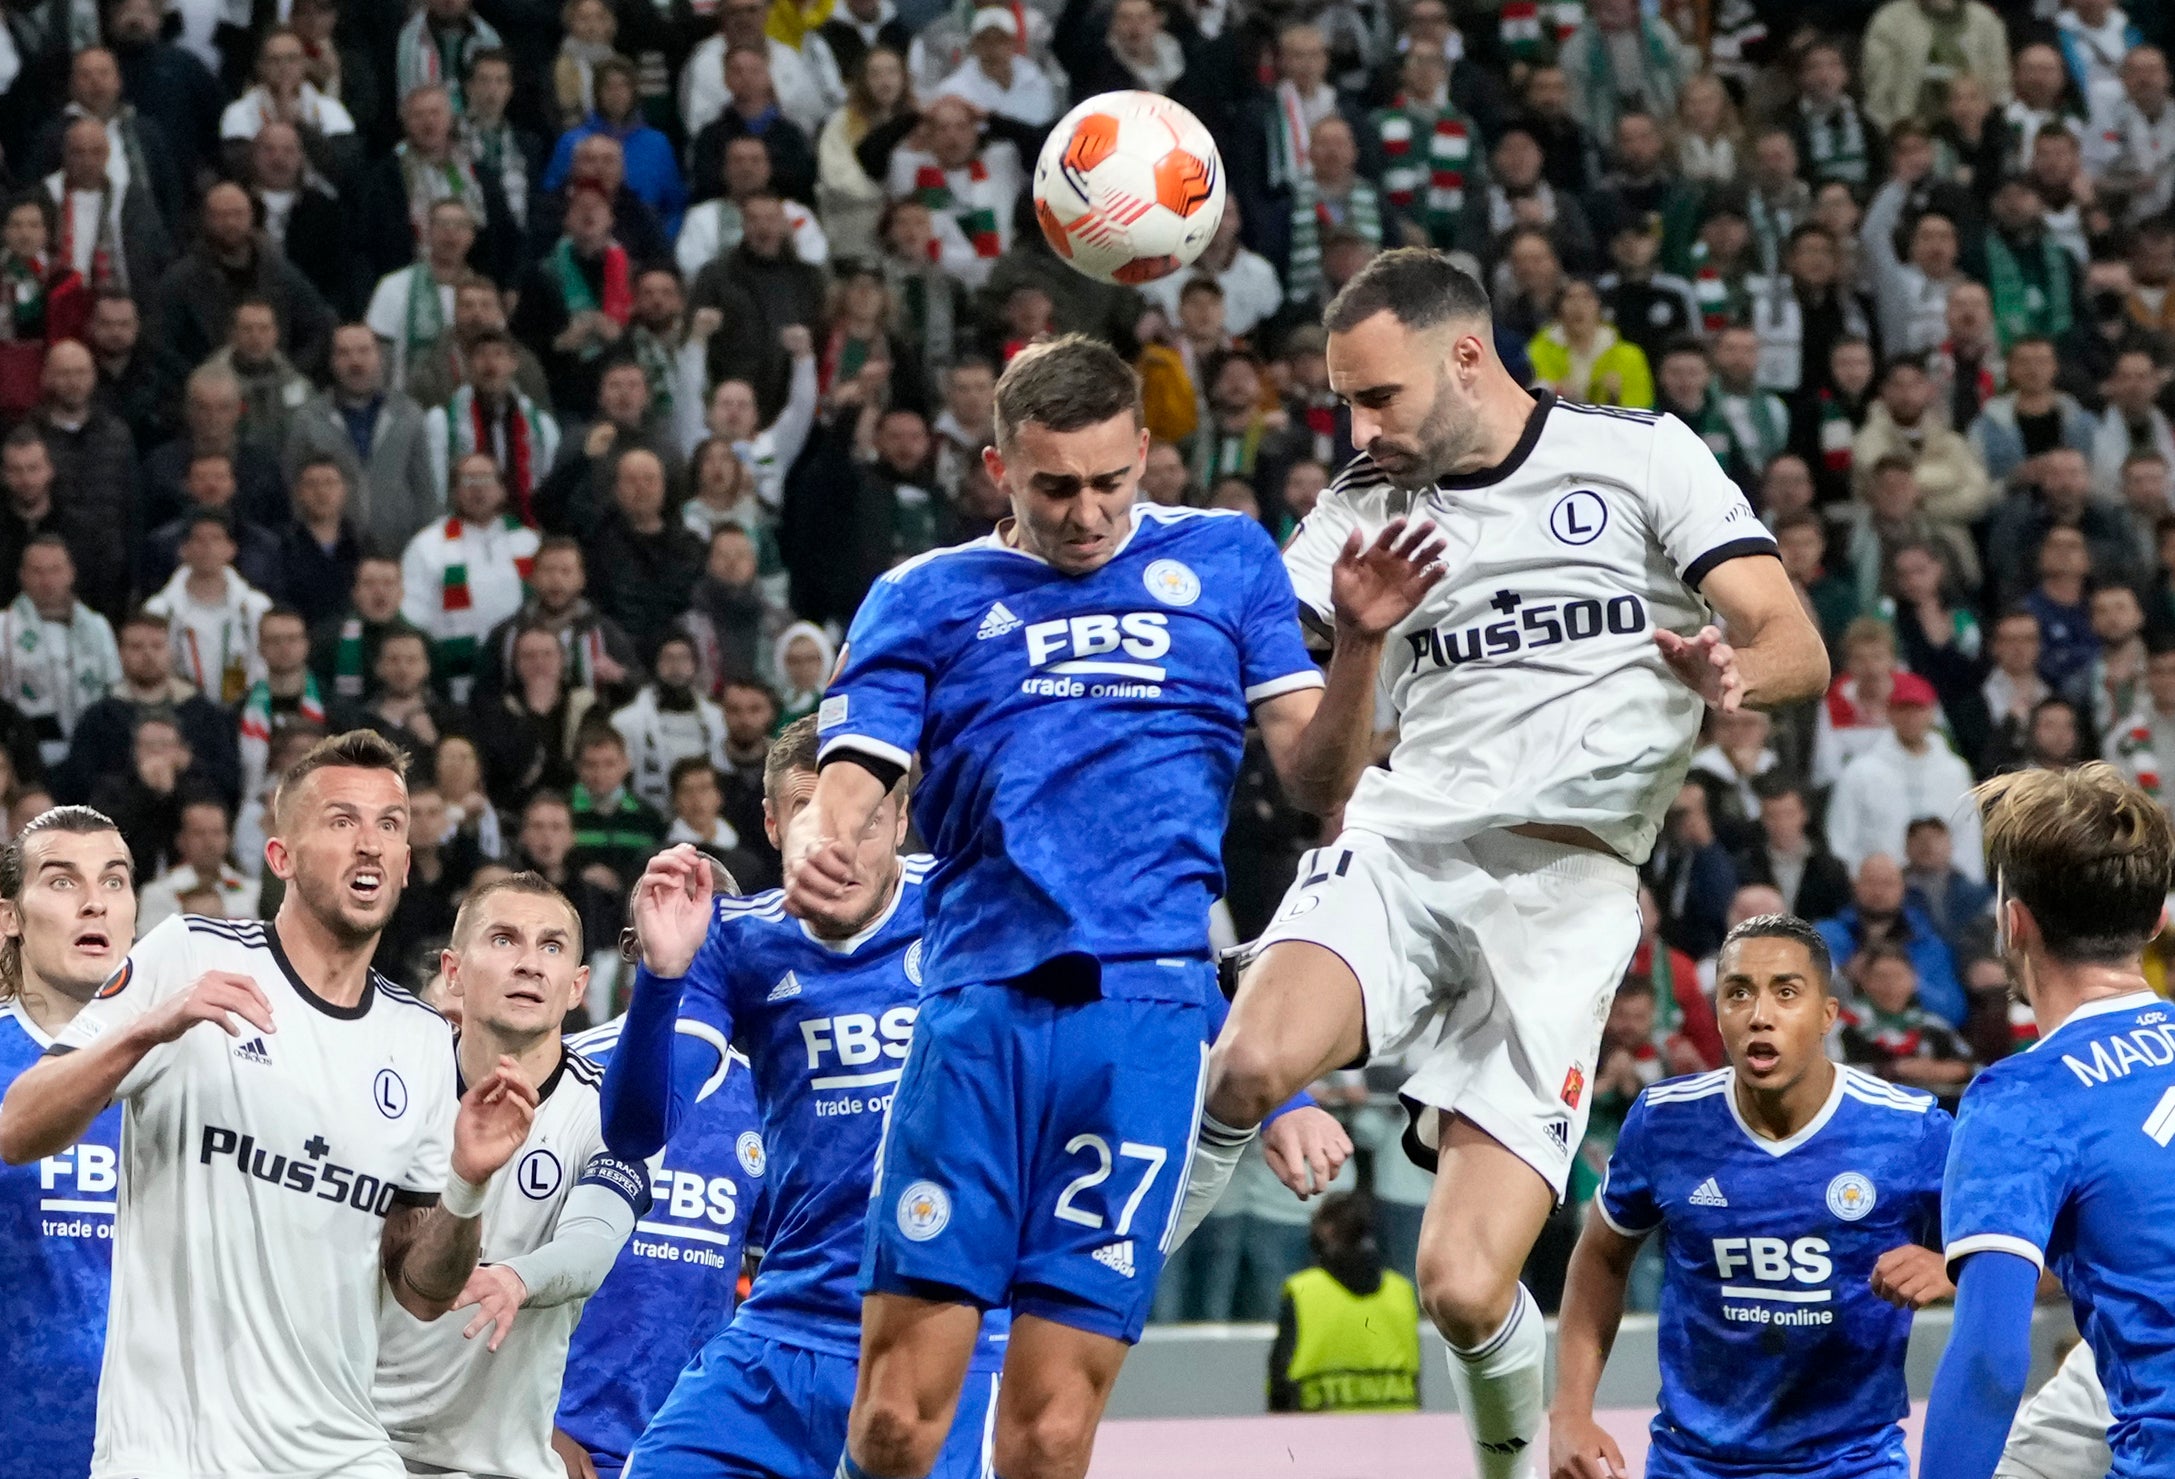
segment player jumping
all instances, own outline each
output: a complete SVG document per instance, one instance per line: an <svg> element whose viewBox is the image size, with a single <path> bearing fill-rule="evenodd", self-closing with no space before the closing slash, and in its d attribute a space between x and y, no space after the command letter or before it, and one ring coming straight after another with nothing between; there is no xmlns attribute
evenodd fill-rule
<svg viewBox="0 0 2175 1479"><path fill-rule="evenodd" d="M2168 1157L2175 1138L2175 1034L2168 1004L2150 991L2142 971L2142 948L2159 928L2175 863L2175 831L2159 804L2109 765L2096 762L2071 771L2023 771L1980 787L1989 876L1996 880L1996 933L2015 991L2034 1013L2041 1035L2033 1050L1991 1064L1968 1088L1960 1105L1944 1191L1945 1251L1958 1288L1955 1324L1931 1393L1921 1473L1927 1479L1982 1479L1994 1472L2029 1370L2031 1309L2042 1269L2059 1277L2092 1353L2113 1420L2107 1434L2116 1479L2175 1473L2175 1344L2168 1332L2175 1300L2175 1181Z"/></svg>
<svg viewBox="0 0 2175 1479"><path fill-rule="evenodd" d="M1593 1419L1594 1395L1623 1313L1632 1265L1646 1236L1661 1232L1665 1256L1659 1346L1662 1392L1645 1467L1649 1479L1729 1479L1750 1474L1910 1479L1899 1420L1910 1410L1904 1367L1913 1310L1952 1292L1933 1248L1951 1121L1930 1096L1829 1061L1822 1047L1837 1015L1826 943L1805 921L1768 914L1733 927L1718 957L1717 1012L1730 1066L1649 1086L1632 1105L1570 1265L1559 1332L1558 1384L1549 1440L1553 1479L1626 1479L1630 1472L1616 1443Z"/></svg>
<svg viewBox="0 0 2175 1479"><path fill-rule="evenodd" d="M599 1103L602 1066L565 1048L559 1026L587 987L582 924L571 902L538 874L525 872L479 886L463 902L442 960L449 997L459 1005L458 1060L462 1079L487 1077L495 1063L510 1058L539 1095L534 1121L506 1176L494 1178L483 1213L483 1258L452 1308L476 1310L472 1318L420 1319L405 1308L386 1305L380 1321L375 1403L397 1450L412 1473L458 1472L526 1479L558 1479L565 1471L550 1442L569 1345L586 1300L602 1284L651 1199L646 1169L604 1149Z"/></svg>
<svg viewBox="0 0 2175 1479"><path fill-rule="evenodd" d="M1391 764L1360 777L1337 841L1310 854L1243 982L1214 1057L1184 1226L1206 1213L1268 1108L1329 1070L1372 1058L1414 1065L1403 1092L1415 1119L1407 1147L1438 1171L1418 1251L1421 1301L1451 1348L1450 1370L1483 1479L1530 1474L1542 1419L1543 1322L1518 1274L1567 1181L1610 997L1638 943L1637 873L1687 769L1705 704L1773 706L1822 692L1827 658L1762 525L1696 435L1671 416L1575 405L1520 387L1494 354L1488 297L1473 278L1432 252L1404 248L1379 255L1342 290L1325 315L1332 386L1350 403L1355 457L1284 552L1306 613L1328 626L1338 554L1406 516L1430 520L1447 540L1452 572L1393 633L1379 664L1400 721Z"/></svg>
<svg viewBox="0 0 2175 1479"><path fill-rule="evenodd" d="M357 731L320 742L290 772L275 798L266 861L287 892L270 925L176 916L150 932L0 1104L0 1155L18 1164L77 1142L111 1101L125 1101L110 1322L98 1397L95 1479L161 1474L400 1477L404 1473L371 1400L381 1294L426 1320L449 1310L475 1267L485 1186L527 1135L536 1094L506 1059L457 1099L448 1025L369 966L408 869L404 756L376 734Z"/></svg>
<svg viewBox="0 0 2175 1479"><path fill-rule="evenodd" d="M654 1200L650 1212L585 1310L570 1345L553 1443L573 1479L618 1479L628 1455L690 1361L731 1316L758 1195L766 1183L767 1159L748 1061L701 1022L682 1017L674 1029L703 1039L714 1069L701 1081L666 1146L647 1161ZM569 1039L569 1047L608 1067L616 1054L626 1020L622 1016ZM626 967L638 965L639 945L631 924L622 930L617 949ZM721 864L709 858L714 892L731 896L740 889Z"/></svg>
<svg viewBox="0 0 2175 1479"><path fill-rule="evenodd" d="M9 1469L31 1479L79 1479L90 1467L111 1271L120 1112L108 1108L76 1145L27 1166L0 1170L0 1363L10 1374L0 1385L0 1430L16 1440ZM119 965L133 936L136 908L129 849L111 820L85 806L45 811L0 851L0 1086L31 1067Z"/></svg>
<svg viewBox="0 0 2175 1479"><path fill-rule="evenodd" d="M860 1377L840 1476L925 1476L944 1442L984 1310L1009 1306L1014 1318L995 1424L995 1471L1009 1479L1077 1479L1125 1352L1141 1331L1171 1239L1194 1128L1216 989L1206 916L1221 887L1219 844L1249 715L1289 796L1314 809L1334 807L1367 759L1380 643L1440 575L1433 532L1393 524L1368 541L1354 535L1325 572L1347 640L1324 680L1299 639L1290 582L1265 531L1248 518L1134 504L1146 443L1136 376L1108 347L1074 336L1030 346L1000 380L987 472L1009 493L1013 513L992 536L906 562L879 581L861 607L819 716L823 764L813 801L787 834L787 905L811 921L851 916L856 845L917 753L924 770L915 809L935 855L916 1044L897 1087L867 1226Z"/></svg>

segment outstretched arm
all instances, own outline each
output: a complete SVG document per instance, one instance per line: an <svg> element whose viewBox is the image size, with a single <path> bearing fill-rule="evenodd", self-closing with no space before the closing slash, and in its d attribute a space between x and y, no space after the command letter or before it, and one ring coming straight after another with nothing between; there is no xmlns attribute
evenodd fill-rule
<svg viewBox="0 0 2175 1479"><path fill-rule="evenodd" d="M1998 1463L2029 1373L2031 1316L2040 1272L2030 1260L2004 1251L1981 1251L1964 1258L1958 1282L1955 1322L1932 1389L1922 1449L1921 1479L1987 1479Z"/></svg>
<svg viewBox="0 0 2175 1479"><path fill-rule="evenodd" d="M428 1205L397 1205L389 1212L381 1238L381 1266L396 1302L421 1321L435 1320L453 1306L474 1270L479 1252L484 1192L489 1181L527 1138L539 1098L512 1059L502 1057L496 1069L463 1096L455 1123L448 1189L441 1199Z"/></svg>
<svg viewBox="0 0 2175 1479"><path fill-rule="evenodd" d="M600 1092L603 1137L613 1154L641 1163L662 1148L717 1066L724 1048L703 1036L678 1031L685 981L705 958L712 915L712 880L708 862L689 844L662 851L649 862L634 891L633 922L640 953L632 998Z"/></svg>
<svg viewBox="0 0 2175 1479"><path fill-rule="evenodd" d="M1390 632L1409 615L1445 573L1439 559L1445 544L1433 526L1394 520L1369 544L1358 529L1350 533L1330 575L1336 634L1326 685L1276 695L1256 705L1255 716L1273 768L1293 805L1320 815L1334 810L1347 800L1372 755L1374 701L1384 646Z"/></svg>

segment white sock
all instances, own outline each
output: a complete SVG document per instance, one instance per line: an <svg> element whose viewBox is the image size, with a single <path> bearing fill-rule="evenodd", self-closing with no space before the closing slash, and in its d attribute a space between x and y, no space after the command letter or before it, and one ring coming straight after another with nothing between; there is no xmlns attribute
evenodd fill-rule
<svg viewBox="0 0 2175 1479"><path fill-rule="evenodd" d="M1520 1283L1516 1303L1501 1329L1473 1351L1449 1346L1449 1372L1468 1431L1480 1479L1534 1479L1541 1454L1539 1450L1544 1416L1543 1375L1546 1347L1545 1319L1531 1293Z"/></svg>
<svg viewBox="0 0 2175 1479"><path fill-rule="evenodd" d="M1191 1162L1189 1176L1170 1252L1174 1254L1218 1203L1248 1145L1258 1133L1258 1127L1236 1130L1203 1112Z"/></svg>

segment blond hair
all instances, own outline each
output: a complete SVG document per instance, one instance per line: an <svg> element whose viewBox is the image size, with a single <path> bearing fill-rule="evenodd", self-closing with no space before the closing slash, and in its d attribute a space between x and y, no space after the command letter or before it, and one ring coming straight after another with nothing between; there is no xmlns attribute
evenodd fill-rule
<svg viewBox="0 0 2175 1479"><path fill-rule="evenodd" d="M1984 810L1984 841L1989 874L2003 891L2029 909L2051 957L2069 964L2120 964L2135 958L2158 929L2175 870L2175 826L2159 804L2109 763L2095 762L2067 770L2028 770L1988 780L1973 793Z"/></svg>

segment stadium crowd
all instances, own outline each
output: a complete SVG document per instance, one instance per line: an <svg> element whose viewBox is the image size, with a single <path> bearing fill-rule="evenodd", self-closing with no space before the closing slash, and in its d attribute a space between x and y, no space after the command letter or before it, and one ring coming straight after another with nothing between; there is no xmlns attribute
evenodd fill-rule
<svg viewBox="0 0 2175 1479"><path fill-rule="evenodd" d="M1032 0L978 7L912 0L283 0L283 4L11 3L0 36L0 289L0 770L10 830L57 802L90 802L121 821L143 888L142 928L175 911L269 919L278 884L260 865L269 778L328 729L371 727L415 754L415 866L379 966L421 986L464 890L492 870L532 867L569 893L596 943L617 938L627 887L661 842L694 841L754 890L779 881L760 806L769 737L817 704L844 628L874 578L906 556L989 532L1007 505L983 467L996 373L1038 334L1085 330L1133 357L1147 392L1147 499L1241 510L1286 536L1352 453L1317 327L1321 305L1381 247L1423 243L1465 256L1491 287L1504 359L1566 399L1674 413L1701 434L1774 534L1838 673L1824 703L1716 717L1646 872L1648 934L1609 1020L1585 1162L1597 1174L1625 1105L1656 1077L1721 1063L1710 998L1714 952L1731 922L1785 909L1819 921L1848 982L1841 1055L1947 1099L2031 1028L2008 1004L1967 788L1993 772L2108 757L2157 795L2175 771L2175 108L2166 53L2175 11L2083 0L1690 3ZM1197 267L1135 291L1071 272L1038 231L1026 186L1044 134L1071 101L1120 87L1167 93L1210 124L1228 170L1225 220ZM1165 1281L1170 1317L1270 1317L1284 1276L1306 1262L1306 1215L1258 1164ZM1226 836L1228 939L1257 934L1320 829L1283 800L1256 746ZM1352 1120L1394 1265L1409 1269L1427 1182L1394 1152L1403 1115L1355 1074L1320 1093ZM1562 1261L1588 1174L1540 1259ZM609 1016L621 973L601 968L588 1010Z"/></svg>

